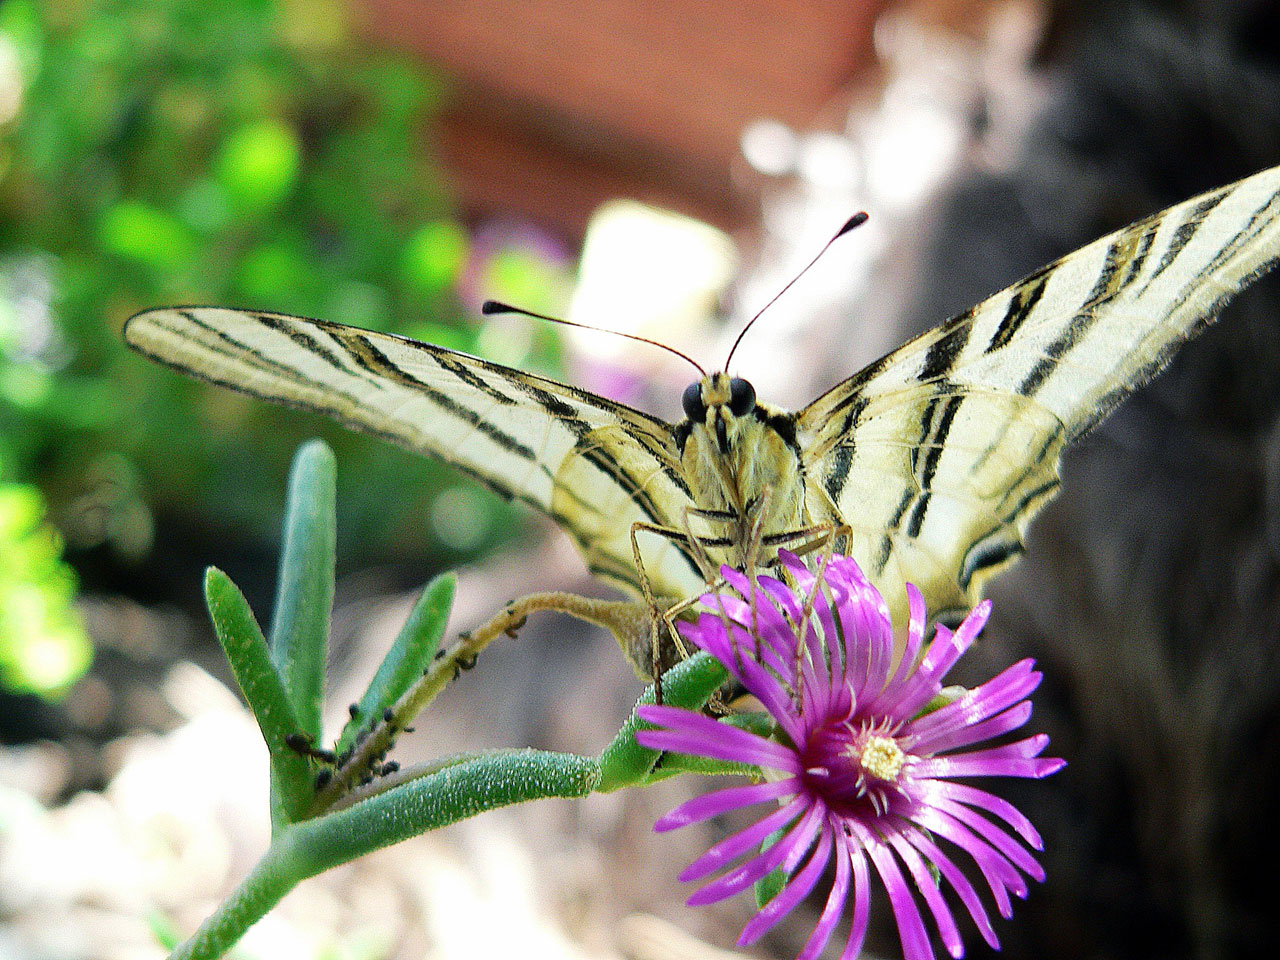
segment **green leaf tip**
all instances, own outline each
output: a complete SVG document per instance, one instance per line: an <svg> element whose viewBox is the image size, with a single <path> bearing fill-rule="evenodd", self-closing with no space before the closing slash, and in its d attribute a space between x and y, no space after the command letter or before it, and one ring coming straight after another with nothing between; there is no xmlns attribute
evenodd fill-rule
<svg viewBox="0 0 1280 960"><path fill-rule="evenodd" d="M321 439L304 442L295 455L290 471L276 601L272 619L271 651L299 720L300 730L320 739L325 663L333 600L336 545L336 460L331 449Z"/></svg>
<svg viewBox="0 0 1280 960"><path fill-rule="evenodd" d="M271 756L273 777L280 792L280 808L285 820L303 815L311 796L310 774L307 761L288 745L289 739L300 731L298 719L269 651L261 630L244 596L228 576L216 567L208 567L204 577L206 602L215 631L240 689L259 726Z"/></svg>
<svg viewBox="0 0 1280 960"><path fill-rule="evenodd" d="M648 727L633 711L616 737L600 756L602 778L597 790L607 792L644 781L658 760L660 753L640 746L635 740L635 731ZM692 709L700 709L729 677L724 667L706 653L698 653L667 671L662 678L664 704ZM655 703L655 690L651 684L637 702L637 706Z"/></svg>
<svg viewBox="0 0 1280 960"><path fill-rule="evenodd" d="M341 753L352 745L362 727L367 728L391 708L424 673L432 662L448 622L456 589L456 576L450 572L433 578L423 590L365 692L357 704L337 743L336 751Z"/></svg>

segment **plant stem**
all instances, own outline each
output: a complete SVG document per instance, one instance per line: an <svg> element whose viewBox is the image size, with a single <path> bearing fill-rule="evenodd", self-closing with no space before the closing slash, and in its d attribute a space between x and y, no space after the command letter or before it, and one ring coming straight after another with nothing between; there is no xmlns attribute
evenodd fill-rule
<svg viewBox="0 0 1280 960"><path fill-rule="evenodd" d="M464 669L469 669L474 659L493 641L503 635L514 635L530 614L541 611L556 611L613 629L621 617L618 608L629 614L635 604L630 602L605 601L557 591L530 594L511 602L488 621L469 633L463 633L452 647L439 653L425 674L407 690L394 707L390 721L379 721L364 739L358 742L350 757L337 769L329 783L318 792L312 805L313 813L328 811L363 780L376 772L377 767L393 745L395 737Z"/></svg>

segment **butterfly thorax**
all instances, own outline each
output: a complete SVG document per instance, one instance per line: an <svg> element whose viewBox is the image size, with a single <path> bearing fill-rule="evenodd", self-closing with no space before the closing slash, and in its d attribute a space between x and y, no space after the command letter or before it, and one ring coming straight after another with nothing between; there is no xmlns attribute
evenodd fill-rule
<svg viewBox="0 0 1280 960"><path fill-rule="evenodd" d="M674 433L692 500L704 514L690 524L695 533L706 538L711 558L741 567L765 562L773 552L750 559L745 554L755 540L773 537L805 527L803 468L795 433L795 416L756 401L754 390L746 380L718 372L690 385L682 397L686 419L677 425Z"/></svg>

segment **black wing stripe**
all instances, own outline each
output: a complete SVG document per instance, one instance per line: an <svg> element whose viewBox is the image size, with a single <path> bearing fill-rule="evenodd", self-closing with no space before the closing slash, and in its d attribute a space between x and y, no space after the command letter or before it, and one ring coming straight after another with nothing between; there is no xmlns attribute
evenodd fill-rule
<svg viewBox="0 0 1280 960"><path fill-rule="evenodd" d="M1277 215L1277 208L1280 208L1280 193L1272 196L1252 214L1245 226L1232 237L1231 241L1223 246L1204 268L1203 273L1212 273L1222 268L1226 262L1239 254L1240 248L1254 241L1258 231L1270 225ZM1251 276L1255 277L1269 267L1262 267ZM1267 263L1275 264L1274 258Z"/></svg>
<svg viewBox="0 0 1280 960"><path fill-rule="evenodd" d="M963 395L951 395L942 405L942 411L924 459L923 469L919 472L919 486L922 492L916 501L907 524L906 533L913 538L919 536L927 514L931 488L934 478L956 415L964 401ZM936 405L932 403L929 419L933 419L932 411Z"/></svg>
<svg viewBox="0 0 1280 960"><path fill-rule="evenodd" d="M446 393L409 374L394 363L366 336L343 336L338 340L356 363L375 377L380 376L414 389L446 413L470 426L503 450L539 466L542 472L549 476L551 472L545 464L537 463L538 458L535 451L498 427L479 413L451 397Z"/></svg>
<svg viewBox="0 0 1280 960"><path fill-rule="evenodd" d="M450 374L463 383L485 394L501 404L506 405L516 405L516 400L476 374L471 370L448 355L440 352L432 351L429 355L441 370Z"/></svg>
<svg viewBox="0 0 1280 960"><path fill-rule="evenodd" d="M1018 393L1033 398L1059 362L1101 317L1100 306L1112 300L1134 281L1136 275L1122 270L1142 244L1142 237L1149 225L1145 222L1122 231L1109 244L1097 280L1072 318L1049 344L1020 385Z"/></svg>
<svg viewBox="0 0 1280 960"><path fill-rule="evenodd" d="M1209 213L1219 205L1229 195L1230 191L1223 189L1208 195L1188 210L1185 218L1175 229L1168 246L1147 281L1147 287L1171 266L1185 249L1205 221ZM1151 218L1158 223L1158 218Z"/></svg>
<svg viewBox="0 0 1280 960"><path fill-rule="evenodd" d="M253 313L252 316L265 327L285 336L301 349L319 358L340 372L350 375L353 371L343 363L339 357L317 339L295 324L285 322L283 318L267 313ZM256 355L261 356L261 351L253 351ZM333 332L326 330L331 336Z"/></svg>
<svg viewBox="0 0 1280 960"><path fill-rule="evenodd" d="M852 443L847 443L837 446L831 453L831 468L824 482L825 488L833 503L838 502L840 496L848 479L854 456L854 447Z"/></svg>
<svg viewBox="0 0 1280 960"><path fill-rule="evenodd" d="M1052 271L1046 267L1034 273L1026 282L1018 286L1010 300L1006 312L986 348L984 352L992 353L1010 342L1021 325L1032 312L1042 297Z"/></svg>
<svg viewBox="0 0 1280 960"><path fill-rule="evenodd" d="M956 359L962 352L968 341L972 325L970 318L966 317L965 322L957 322L927 348L918 378L923 382L928 382L944 376L949 373Z"/></svg>
<svg viewBox="0 0 1280 960"><path fill-rule="evenodd" d="M206 332L215 338L215 342L206 342L207 348L231 360L243 359L256 368L299 384L310 385L310 381L297 370L274 360L225 331L203 321L194 312L180 309L178 313L194 326ZM150 353L154 358L171 366L175 366L168 357ZM202 379L222 383L204 375L192 373ZM232 349L222 349L222 344Z"/></svg>
<svg viewBox="0 0 1280 960"><path fill-rule="evenodd" d="M214 336L216 340L202 342L205 348L225 358L229 363L242 362L269 377L295 384L304 392L315 389L314 381L296 368L278 362L244 343L223 330L206 323L189 311L178 311L190 323ZM215 384L256 398L283 403L291 407L314 412L329 413L328 408L316 403L294 399L282 400L274 393L247 386L239 380L214 376L205 369L186 364L170 356L143 351L158 361L195 379ZM326 384L326 392L343 400L352 408L359 407L361 400L357 395L338 387ZM369 433L374 432L371 428L352 418L334 413L346 426ZM400 438L390 432L379 432L378 437L400 442ZM358 375L338 363L338 368L350 375Z"/></svg>

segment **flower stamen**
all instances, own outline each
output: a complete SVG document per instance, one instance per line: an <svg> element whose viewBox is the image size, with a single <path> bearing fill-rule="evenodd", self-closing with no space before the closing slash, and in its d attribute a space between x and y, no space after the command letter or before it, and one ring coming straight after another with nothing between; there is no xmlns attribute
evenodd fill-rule
<svg viewBox="0 0 1280 960"><path fill-rule="evenodd" d="M893 738L882 736L870 736L865 741L858 759L859 764L866 773L882 781L892 783L896 780L905 762L906 755Z"/></svg>

